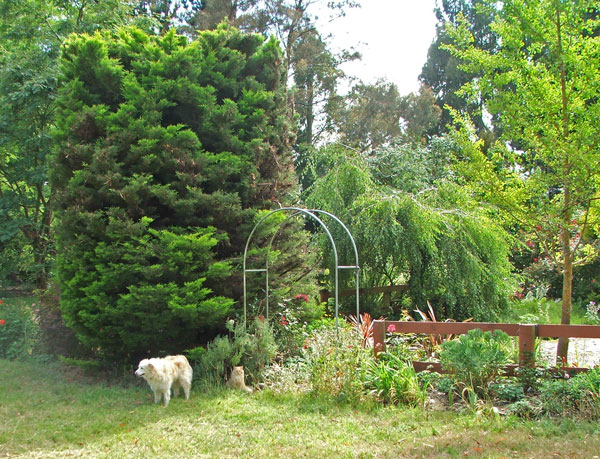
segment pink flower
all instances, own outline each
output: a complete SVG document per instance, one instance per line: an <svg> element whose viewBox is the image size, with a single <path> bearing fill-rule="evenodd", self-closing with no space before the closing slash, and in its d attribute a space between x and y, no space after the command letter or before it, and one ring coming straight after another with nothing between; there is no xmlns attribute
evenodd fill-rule
<svg viewBox="0 0 600 459"><path fill-rule="evenodd" d="M298 294L293 298L296 300L303 300L304 302L308 302L309 300L307 295L305 294Z"/></svg>
<svg viewBox="0 0 600 459"><path fill-rule="evenodd" d="M387 331L392 333L396 331L396 328L394 324L390 324L387 328Z"/></svg>
<svg viewBox="0 0 600 459"><path fill-rule="evenodd" d="M533 260L534 263L537 263L538 262L538 258L534 257Z"/></svg>

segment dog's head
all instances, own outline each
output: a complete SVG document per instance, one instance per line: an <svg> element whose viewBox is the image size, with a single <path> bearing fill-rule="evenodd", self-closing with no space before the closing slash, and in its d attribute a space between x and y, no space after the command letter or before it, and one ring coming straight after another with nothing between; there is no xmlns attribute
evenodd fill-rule
<svg viewBox="0 0 600 459"><path fill-rule="evenodd" d="M152 364L149 359L145 359L141 361L140 362L137 369L134 373L137 377L145 377L145 375L150 374L154 368Z"/></svg>

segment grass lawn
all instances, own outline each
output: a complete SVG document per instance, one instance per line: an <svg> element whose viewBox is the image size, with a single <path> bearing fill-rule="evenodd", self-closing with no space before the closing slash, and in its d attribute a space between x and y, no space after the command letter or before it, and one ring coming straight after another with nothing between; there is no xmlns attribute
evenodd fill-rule
<svg viewBox="0 0 600 459"><path fill-rule="evenodd" d="M108 385L91 381L59 363L38 363L0 360L0 457L198 457L224 458L235 457L544 457L550 456L591 458L600 454L600 425L569 420L532 422L478 415L474 413L436 412L400 407L384 407L369 405L352 406L301 395L277 395L267 391L249 394L227 389L217 389L206 392L193 391L190 400L173 399L168 408L153 404L150 388L134 385Z"/></svg>

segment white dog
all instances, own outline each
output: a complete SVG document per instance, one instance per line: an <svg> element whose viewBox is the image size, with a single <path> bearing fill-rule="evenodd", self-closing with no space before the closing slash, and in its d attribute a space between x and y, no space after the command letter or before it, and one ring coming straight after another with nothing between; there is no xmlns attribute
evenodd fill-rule
<svg viewBox="0 0 600 459"><path fill-rule="evenodd" d="M149 384L154 394L155 403L158 403L162 397L164 406L168 406L171 396L171 388L173 388L174 396L178 395L180 386L183 390L186 400L189 399L189 394L191 387L193 371L186 357L182 355L176 355L163 358L157 358L145 359L140 362L138 368L135 372L136 377L143 377Z"/></svg>

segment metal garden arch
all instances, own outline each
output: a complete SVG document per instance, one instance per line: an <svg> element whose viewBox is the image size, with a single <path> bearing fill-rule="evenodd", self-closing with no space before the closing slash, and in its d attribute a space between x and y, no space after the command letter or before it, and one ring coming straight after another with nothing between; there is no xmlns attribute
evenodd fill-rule
<svg viewBox="0 0 600 459"><path fill-rule="evenodd" d="M244 323L246 326L247 312L247 273L256 272L265 272L266 316L268 321L269 311L269 271L268 252L267 254L264 268L249 269L246 265L248 249L253 235L258 227L268 218L278 212L292 212L291 216L302 215L311 218L319 224L329 238L333 250L335 266L334 270L335 288L335 319L337 324L338 319L339 297L339 274L340 270L353 270L355 275L356 293L356 316L359 317L359 270L358 253L355 242L350 232L341 220L331 213L322 210L314 209L304 209L296 207L283 207L272 211L263 216L256 224L252 230L247 240L244 252L243 263L243 295ZM354 252L355 261L355 265L346 265L340 266L336 245L332 235L327 226L316 214L324 215L331 218L342 227L349 239ZM268 248L269 252L277 231L271 238Z"/></svg>

